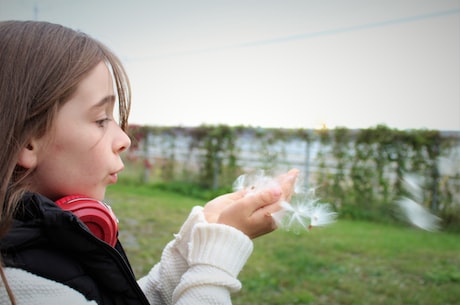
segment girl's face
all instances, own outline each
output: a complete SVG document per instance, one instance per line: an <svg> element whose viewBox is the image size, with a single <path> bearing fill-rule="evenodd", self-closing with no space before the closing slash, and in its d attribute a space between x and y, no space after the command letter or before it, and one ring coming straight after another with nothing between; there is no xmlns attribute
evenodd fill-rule
<svg viewBox="0 0 460 305"><path fill-rule="evenodd" d="M114 119L113 113L115 104L115 98L112 77L105 63L100 62L79 85L74 95L59 110L52 129L47 135L35 141L33 149L37 148L35 170L31 178L31 191L37 192L54 200L66 195L78 194L92 197L100 200L104 199L106 188L109 184L117 183L117 174L124 168L120 154L130 146L130 138L123 132Z"/></svg>

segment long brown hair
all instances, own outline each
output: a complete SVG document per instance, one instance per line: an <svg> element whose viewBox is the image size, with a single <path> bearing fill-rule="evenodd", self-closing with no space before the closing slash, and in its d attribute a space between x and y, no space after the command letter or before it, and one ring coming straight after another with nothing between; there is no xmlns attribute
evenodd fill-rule
<svg viewBox="0 0 460 305"><path fill-rule="evenodd" d="M6 234L11 224L16 204L26 190L25 179L30 172L17 165L18 156L22 148L26 147L31 139L43 136L50 128L59 107L69 99L82 79L101 61L107 62L113 72L118 97L120 126L126 131L131 99L129 80L119 59L106 47L98 41L81 32L59 25L46 22L24 21L1 21L0 26L0 133L3 145L0 154L1 165L0 174L0 238Z"/></svg>

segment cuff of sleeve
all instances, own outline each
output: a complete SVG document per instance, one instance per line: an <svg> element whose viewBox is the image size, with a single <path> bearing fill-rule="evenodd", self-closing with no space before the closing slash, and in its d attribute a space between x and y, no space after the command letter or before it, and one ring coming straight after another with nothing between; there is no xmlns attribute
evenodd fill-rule
<svg viewBox="0 0 460 305"><path fill-rule="evenodd" d="M202 211L203 207L199 206L195 206L192 210L178 233L174 235L175 237L175 246L176 248L184 259L187 259L188 254L189 245L194 225L198 223L206 223L205 217Z"/></svg>
<svg viewBox="0 0 460 305"><path fill-rule="evenodd" d="M232 276L236 278L251 254L253 249L253 243L244 233L230 226L219 224L200 223L195 225L192 235L192 239L189 248L188 262L190 266L200 264L211 265L223 270Z"/></svg>

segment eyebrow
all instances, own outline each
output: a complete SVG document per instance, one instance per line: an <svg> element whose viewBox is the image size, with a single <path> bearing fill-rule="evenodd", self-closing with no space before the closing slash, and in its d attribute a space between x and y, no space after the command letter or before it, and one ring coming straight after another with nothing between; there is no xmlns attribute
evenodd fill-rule
<svg viewBox="0 0 460 305"><path fill-rule="evenodd" d="M104 106L108 103L111 103L115 101L115 96L113 95L108 95L102 99L97 103L92 106L91 105L91 109L98 108L100 108Z"/></svg>

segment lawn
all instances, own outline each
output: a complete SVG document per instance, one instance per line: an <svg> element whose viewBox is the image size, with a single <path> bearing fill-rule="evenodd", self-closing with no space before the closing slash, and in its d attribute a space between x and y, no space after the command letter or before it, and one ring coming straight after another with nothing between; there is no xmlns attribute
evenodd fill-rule
<svg viewBox="0 0 460 305"><path fill-rule="evenodd" d="M460 234L440 232L432 233L414 229L409 227L339 219L334 225L298 234L279 230L255 240L254 252L239 277L243 284L243 289L232 297L235 305L256 304L379 304L392 305L400 304L435 305L460 304ZM115 185L108 189L107 197L120 220L120 239L126 248L137 277L142 276L159 260L162 249L178 230L193 205L203 205L202 201L144 186Z"/></svg>

